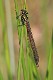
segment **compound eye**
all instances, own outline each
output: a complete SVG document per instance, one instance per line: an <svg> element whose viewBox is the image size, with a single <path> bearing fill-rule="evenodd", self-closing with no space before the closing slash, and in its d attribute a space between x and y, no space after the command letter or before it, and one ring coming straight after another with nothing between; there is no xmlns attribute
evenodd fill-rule
<svg viewBox="0 0 53 80"><path fill-rule="evenodd" d="M28 14L28 12L25 13Z"/></svg>
<svg viewBox="0 0 53 80"><path fill-rule="evenodd" d="M23 10L21 10L21 14L23 14Z"/></svg>
<svg viewBox="0 0 53 80"><path fill-rule="evenodd" d="M24 11L21 13L24 14Z"/></svg>

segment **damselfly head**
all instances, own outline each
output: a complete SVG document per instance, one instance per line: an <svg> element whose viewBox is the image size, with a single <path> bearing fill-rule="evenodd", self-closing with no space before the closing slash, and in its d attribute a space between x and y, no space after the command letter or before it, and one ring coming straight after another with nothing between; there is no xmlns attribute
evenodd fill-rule
<svg viewBox="0 0 53 80"><path fill-rule="evenodd" d="M21 10L21 14L23 15L27 15L28 13L26 10L22 9Z"/></svg>

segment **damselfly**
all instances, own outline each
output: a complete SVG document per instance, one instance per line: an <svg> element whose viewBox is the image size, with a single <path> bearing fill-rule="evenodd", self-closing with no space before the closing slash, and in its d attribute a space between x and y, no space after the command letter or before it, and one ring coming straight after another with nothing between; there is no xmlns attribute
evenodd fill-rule
<svg viewBox="0 0 53 80"><path fill-rule="evenodd" d="M32 49L35 62L38 67L39 65L38 66L39 58L36 46L35 45L34 39L31 31L30 24L28 20L28 12L26 10L22 9L20 15L18 15L22 17L21 18L22 25L26 25L27 31L27 35ZM19 16L15 17L18 18L18 17Z"/></svg>

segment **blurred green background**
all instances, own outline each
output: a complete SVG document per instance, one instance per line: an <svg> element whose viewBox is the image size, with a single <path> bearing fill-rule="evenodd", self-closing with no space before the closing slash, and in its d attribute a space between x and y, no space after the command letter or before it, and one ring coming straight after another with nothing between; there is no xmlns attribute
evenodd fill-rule
<svg viewBox="0 0 53 80"><path fill-rule="evenodd" d="M48 57L50 50L52 43L52 35L53 19L53 0L28 0L26 1L27 5L27 9L29 14L29 20L31 28L33 35L35 41L39 56L40 61L39 62L39 67L38 69L42 78L42 80L44 80L46 73L48 62ZM10 66L13 76L13 80L17 80L16 77L17 71L16 73L17 69L17 66L19 54L18 55L19 49L19 41L17 33L17 27L16 20L15 5L14 0L0 0L0 71L2 74L4 79L2 80L8 80L8 73L7 75L9 68L9 63L8 58L10 59L10 64L11 64ZM22 4L20 2L20 0L17 0L17 3L19 7L20 10L22 6ZM5 52L4 49L7 48L6 55L7 56L5 56ZM6 39L2 39L5 38L2 36L6 36ZM5 64L5 57L6 57L6 61L7 60L6 63ZM7 68L6 64L7 62L8 66L8 69ZM4 43L6 43L6 47L5 48ZM5 26L5 30L4 27L1 27L4 25ZM53 70L52 68L52 72L53 74ZM52 61L53 63L53 58ZM2 5L1 3L2 1ZM53 80L52 78L51 80ZM23 1L24 3L24 0ZM9 57L10 55L10 58Z"/></svg>

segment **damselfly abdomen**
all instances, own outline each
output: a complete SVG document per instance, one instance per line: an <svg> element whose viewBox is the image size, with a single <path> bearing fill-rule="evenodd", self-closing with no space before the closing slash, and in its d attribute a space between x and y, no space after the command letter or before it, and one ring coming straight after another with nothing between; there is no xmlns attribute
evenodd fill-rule
<svg viewBox="0 0 53 80"><path fill-rule="evenodd" d="M37 66L38 66L39 58L36 46L35 45L34 39L32 34L29 22L26 22L27 32L28 37L30 42L33 53L34 59Z"/></svg>

